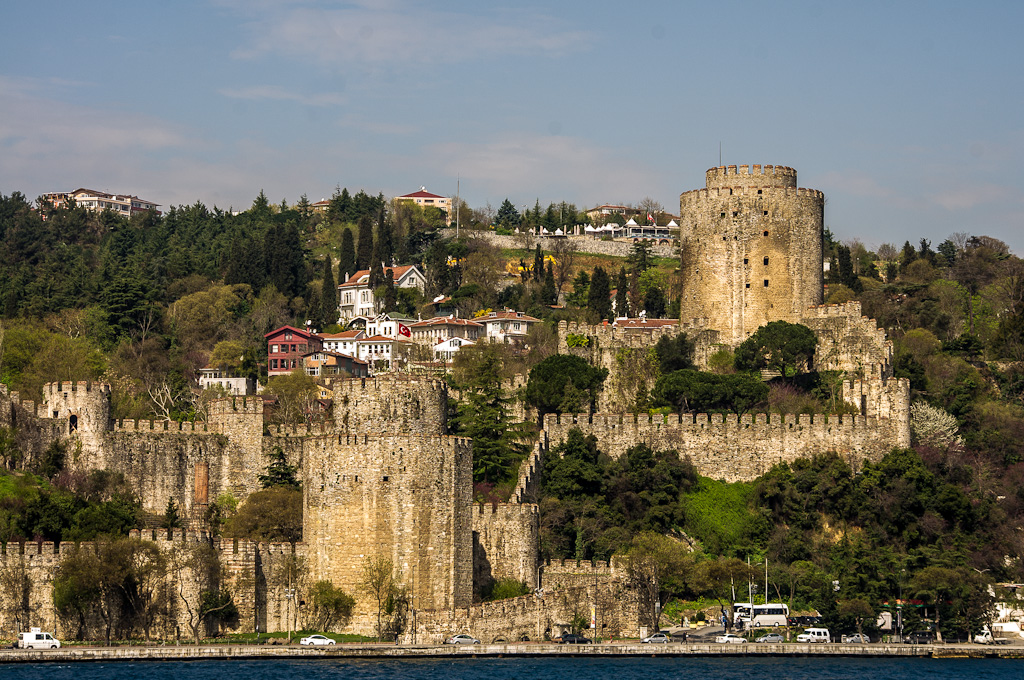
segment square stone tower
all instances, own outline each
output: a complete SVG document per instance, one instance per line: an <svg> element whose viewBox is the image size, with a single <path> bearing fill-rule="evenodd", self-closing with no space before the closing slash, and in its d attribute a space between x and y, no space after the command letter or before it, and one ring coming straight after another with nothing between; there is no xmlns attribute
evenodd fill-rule
<svg viewBox="0 0 1024 680"><path fill-rule="evenodd" d="M680 194L680 242L683 285L681 320L706 319L709 328L720 331L722 340L735 346L769 321L782 320L797 323L806 309L823 302L823 192L797 187L797 173L793 168L768 165L732 165L708 169L705 188Z"/></svg>

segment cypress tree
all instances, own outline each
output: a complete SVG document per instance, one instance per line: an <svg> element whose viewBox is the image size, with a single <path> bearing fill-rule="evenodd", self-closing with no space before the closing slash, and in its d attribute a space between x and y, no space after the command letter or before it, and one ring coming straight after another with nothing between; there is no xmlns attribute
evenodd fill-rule
<svg viewBox="0 0 1024 680"><path fill-rule="evenodd" d="M558 295L555 285L552 263L548 262L545 272L541 292L542 303L546 305L552 305L556 304Z"/></svg>
<svg viewBox="0 0 1024 680"><path fill-rule="evenodd" d="M538 242L535 252L533 272L533 279L538 282L542 280L544 272L544 259L542 250L540 245Z"/></svg>
<svg viewBox="0 0 1024 680"><path fill-rule="evenodd" d="M602 319L606 319L610 317L612 313L610 301L609 297L610 293L610 285L608 276L604 269L599 266L594 269L592 276L588 293L587 305L588 309L594 312Z"/></svg>
<svg viewBox="0 0 1024 680"><path fill-rule="evenodd" d="M389 267L393 265L394 249L394 242L391 223L386 217L385 211L382 205L379 213L377 243L377 248L379 256L384 265Z"/></svg>
<svg viewBox="0 0 1024 680"><path fill-rule="evenodd" d="M617 280L617 287L615 301L615 314L619 317L629 317L628 290L628 278L624 267L621 267Z"/></svg>
<svg viewBox="0 0 1024 680"><path fill-rule="evenodd" d="M358 249L356 253L356 264L357 270L369 269L372 258L374 241L372 221L368 216L364 215L359 218L358 227L359 231L358 236Z"/></svg>
<svg viewBox="0 0 1024 680"><path fill-rule="evenodd" d="M350 275L357 271L355 246L352 229L346 227L343 232L338 267L338 283L346 281L346 275Z"/></svg>
<svg viewBox="0 0 1024 680"><path fill-rule="evenodd" d="M332 261L330 255L325 258L323 278L320 299L321 306L319 327L322 328L337 321L339 315L338 308L337 290L333 273Z"/></svg>

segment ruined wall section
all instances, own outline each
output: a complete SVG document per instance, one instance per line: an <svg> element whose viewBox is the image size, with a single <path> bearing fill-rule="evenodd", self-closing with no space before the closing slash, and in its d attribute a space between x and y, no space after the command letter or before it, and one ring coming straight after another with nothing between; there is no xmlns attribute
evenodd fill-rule
<svg viewBox="0 0 1024 680"><path fill-rule="evenodd" d="M29 467L40 461L51 444L66 438L69 425L66 419L43 418L45 405L38 404L31 400L22 401L18 392L9 392L6 385L0 384L0 427L14 431L16 449L22 454L23 458L11 463L19 467Z"/></svg>
<svg viewBox="0 0 1024 680"><path fill-rule="evenodd" d="M818 340L814 361L815 370L844 370L849 378L890 378L893 372L893 346L883 329L878 328L876 321L862 315L860 301L852 301L843 304L820 306L806 310L799 322L813 330Z"/></svg>
<svg viewBox="0 0 1024 680"><path fill-rule="evenodd" d="M495 581L508 578L524 583L531 588L537 588L539 531L539 510L536 504L475 504L472 508L474 598Z"/></svg>
<svg viewBox="0 0 1024 680"><path fill-rule="evenodd" d="M730 414L611 415L595 414L564 415L550 414L544 417L544 440L547 447L561 443L573 426L598 438L598 449L616 459L632 446L643 443L660 450L676 449L681 457L688 457L702 475L727 481L750 481L763 474L776 464L831 451L837 452L856 470L865 460L878 461L900 440L902 423L873 416Z"/></svg>
<svg viewBox="0 0 1024 680"><path fill-rule="evenodd" d="M722 341L735 346L761 326L775 319L798 323L804 309L823 303L822 253L824 220L824 193L796 186L796 170L780 166L743 165L712 168L707 171L707 188L684 192L680 197L680 249L682 280L681 318L708 318L708 326L722 332Z"/></svg>
<svg viewBox="0 0 1024 680"><path fill-rule="evenodd" d="M694 363L699 368L706 368L710 356L720 347L721 339L719 332L707 327L705 319L694 319L686 323L668 326L653 326L649 328L621 327L611 324L588 325L576 322L560 321L558 327L558 353L570 354L581 357L596 367L608 369L609 373L604 388L598 395L597 409L600 413L617 411L625 406L614 395L611 386L615 385L621 369L617 358L623 350L645 351L653 348L662 337L674 338L681 333L686 333L688 339L694 343ZM585 336L588 341L585 347L568 347L567 342L569 334Z"/></svg>
<svg viewBox="0 0 1024 680"><path fill-rule="evenodd" d="M303 472L304 514L304 539L311 548L307 557L313 580L326 579L349 592L354 591L367 558L382 556L392 559L401 581L412 591L414 607L448 609L467 606L472 601L472 521L471 514L472 470L472 449L470 440L452 437L405 435L334 435L306 439ZM357 614L368 614L372 605L365 596L357 595Z"/></svg>

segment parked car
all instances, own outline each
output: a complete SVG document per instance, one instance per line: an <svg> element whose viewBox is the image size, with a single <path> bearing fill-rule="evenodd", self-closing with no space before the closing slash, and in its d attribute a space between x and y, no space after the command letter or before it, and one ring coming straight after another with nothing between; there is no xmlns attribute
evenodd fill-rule
<svg viewBox="0 0 1024 680"><path fill-rule="evenodd" d="M42 632L40 628L34 627L28 632L19 633L16 646L23 649L55 649L61 646L60 641L53 637L50 633Z"/></svg>
<svg viewBox="0 0 1024 680"><path fill-rule="evenodd" d="M754 641L757 643L781 643L785 641L782 635L777 633L768 633L770 634L763 635L759 637Z"/></svg>
<svg viewBox="0 0 1024 680"><path fill-rule="evenodd" d="M570 633L566 633L554 639L554 641L559 644L588 644L592 643L592 640L577 634Z"/></svg>
<svg viewBox="0 0 1024 680"><path fill-rule="evenodd" d="M662 644L671 642L672 640L671 636L664 632L658 632L648 637L644 638L639 642L644 643L649 643Z"/></svg>
<svg viewBox="0 0 1024 680"><path fill-rule="evenodd" d="M480 644L481 641L467 634L458 634L444 640L442 644Z"/></svg>
<svg viewBox="0 0 1024 680"><path fill-rule="evenodd" d="M824 628L812 628L808 628L802 633L797 636L797 642L810 643L831 643L831 638L829 630Z"/></svg>
<svg viewBox="0 0 1024 680"><path fill-rule="evenodd" d="M1009 644L1009 639L1002 637L994 637L988 627L986 626L979 633L974 636L973 642L977 644L998 644L1002 645Z"/></svg>
<svg viewBox="0 0 1024 680"><path fill-rule="evenodd" d="M311 646L318 646L335 645L337 641L320 634L315 634L300 639L300 645Z"/></svg>
<svg viewBox="0 0 1024 680"><path fill-rule="evenodd" d="M870 639L866 635L859 633L853 633L855 634L843 635L841 638L841 642L845 644L865 644L870 643Z"/></svg>
<svg viewBox="0 0 1024 680"><path fill-rule="evenodd" d="M907 636L907 641L911 644L937 644L937 637L934 631L928 630L922 630L920 631L915 631Z"/></svg>
<svg viewBox="0 0 1024 680"><path fill-rule="evenodd" d="M731 633L729 634L720 635L715 637L715 643L724 644L744 644L748 641L744 638Z"/></svg>

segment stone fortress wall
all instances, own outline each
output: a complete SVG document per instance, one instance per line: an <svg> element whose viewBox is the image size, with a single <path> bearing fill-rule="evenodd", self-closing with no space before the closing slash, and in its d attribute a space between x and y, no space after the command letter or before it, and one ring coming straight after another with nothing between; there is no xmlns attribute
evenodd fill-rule
<svg viewBox="0 0 1024 680"><path fill-rule="evenodd" d="M191 637L187 608L182 598L188 598L194 607L198 599L197 582L186 563L188 551L204 544L213 547L223 569L223 584L232 592L238 612L238 630L283 631L303 616L303 611L294 609L286 590L295 586L296 572L300 575L306 548L305 544L256 543L251 541L213 538L203 533L177 529L171 532L133 530L128 538L154 542L168 562L167 576L161 585L164 604L151 632L154 637L187 640ZM58 544L47 542L10 542L0 546L0 572L6 576L4 586L0 591L0 635L11 638L32 626L57 633L58 639L74 635L75 630L65 627L55 611L52 597L54 576L62 559L77 551L96 551L97 545L91 542L65 542ZM12 586L18 575L25 575L24 587ZM90 622L94 628L102 629L102 622Z"/></svg>
<svg viewBox="0 0 1024 680"><path fill-rule="evenodd" d="M681 302L682 319L707 318L709 327L720 331L725 342L737 344L770 320L797 322L805 309L823 303L822 237L824 225L824 195L820 191L798 188L796 170L781 166L742 165L711 168L706 172L706 188L686 192L680 195L680 248L683 295Z"/></svg>

